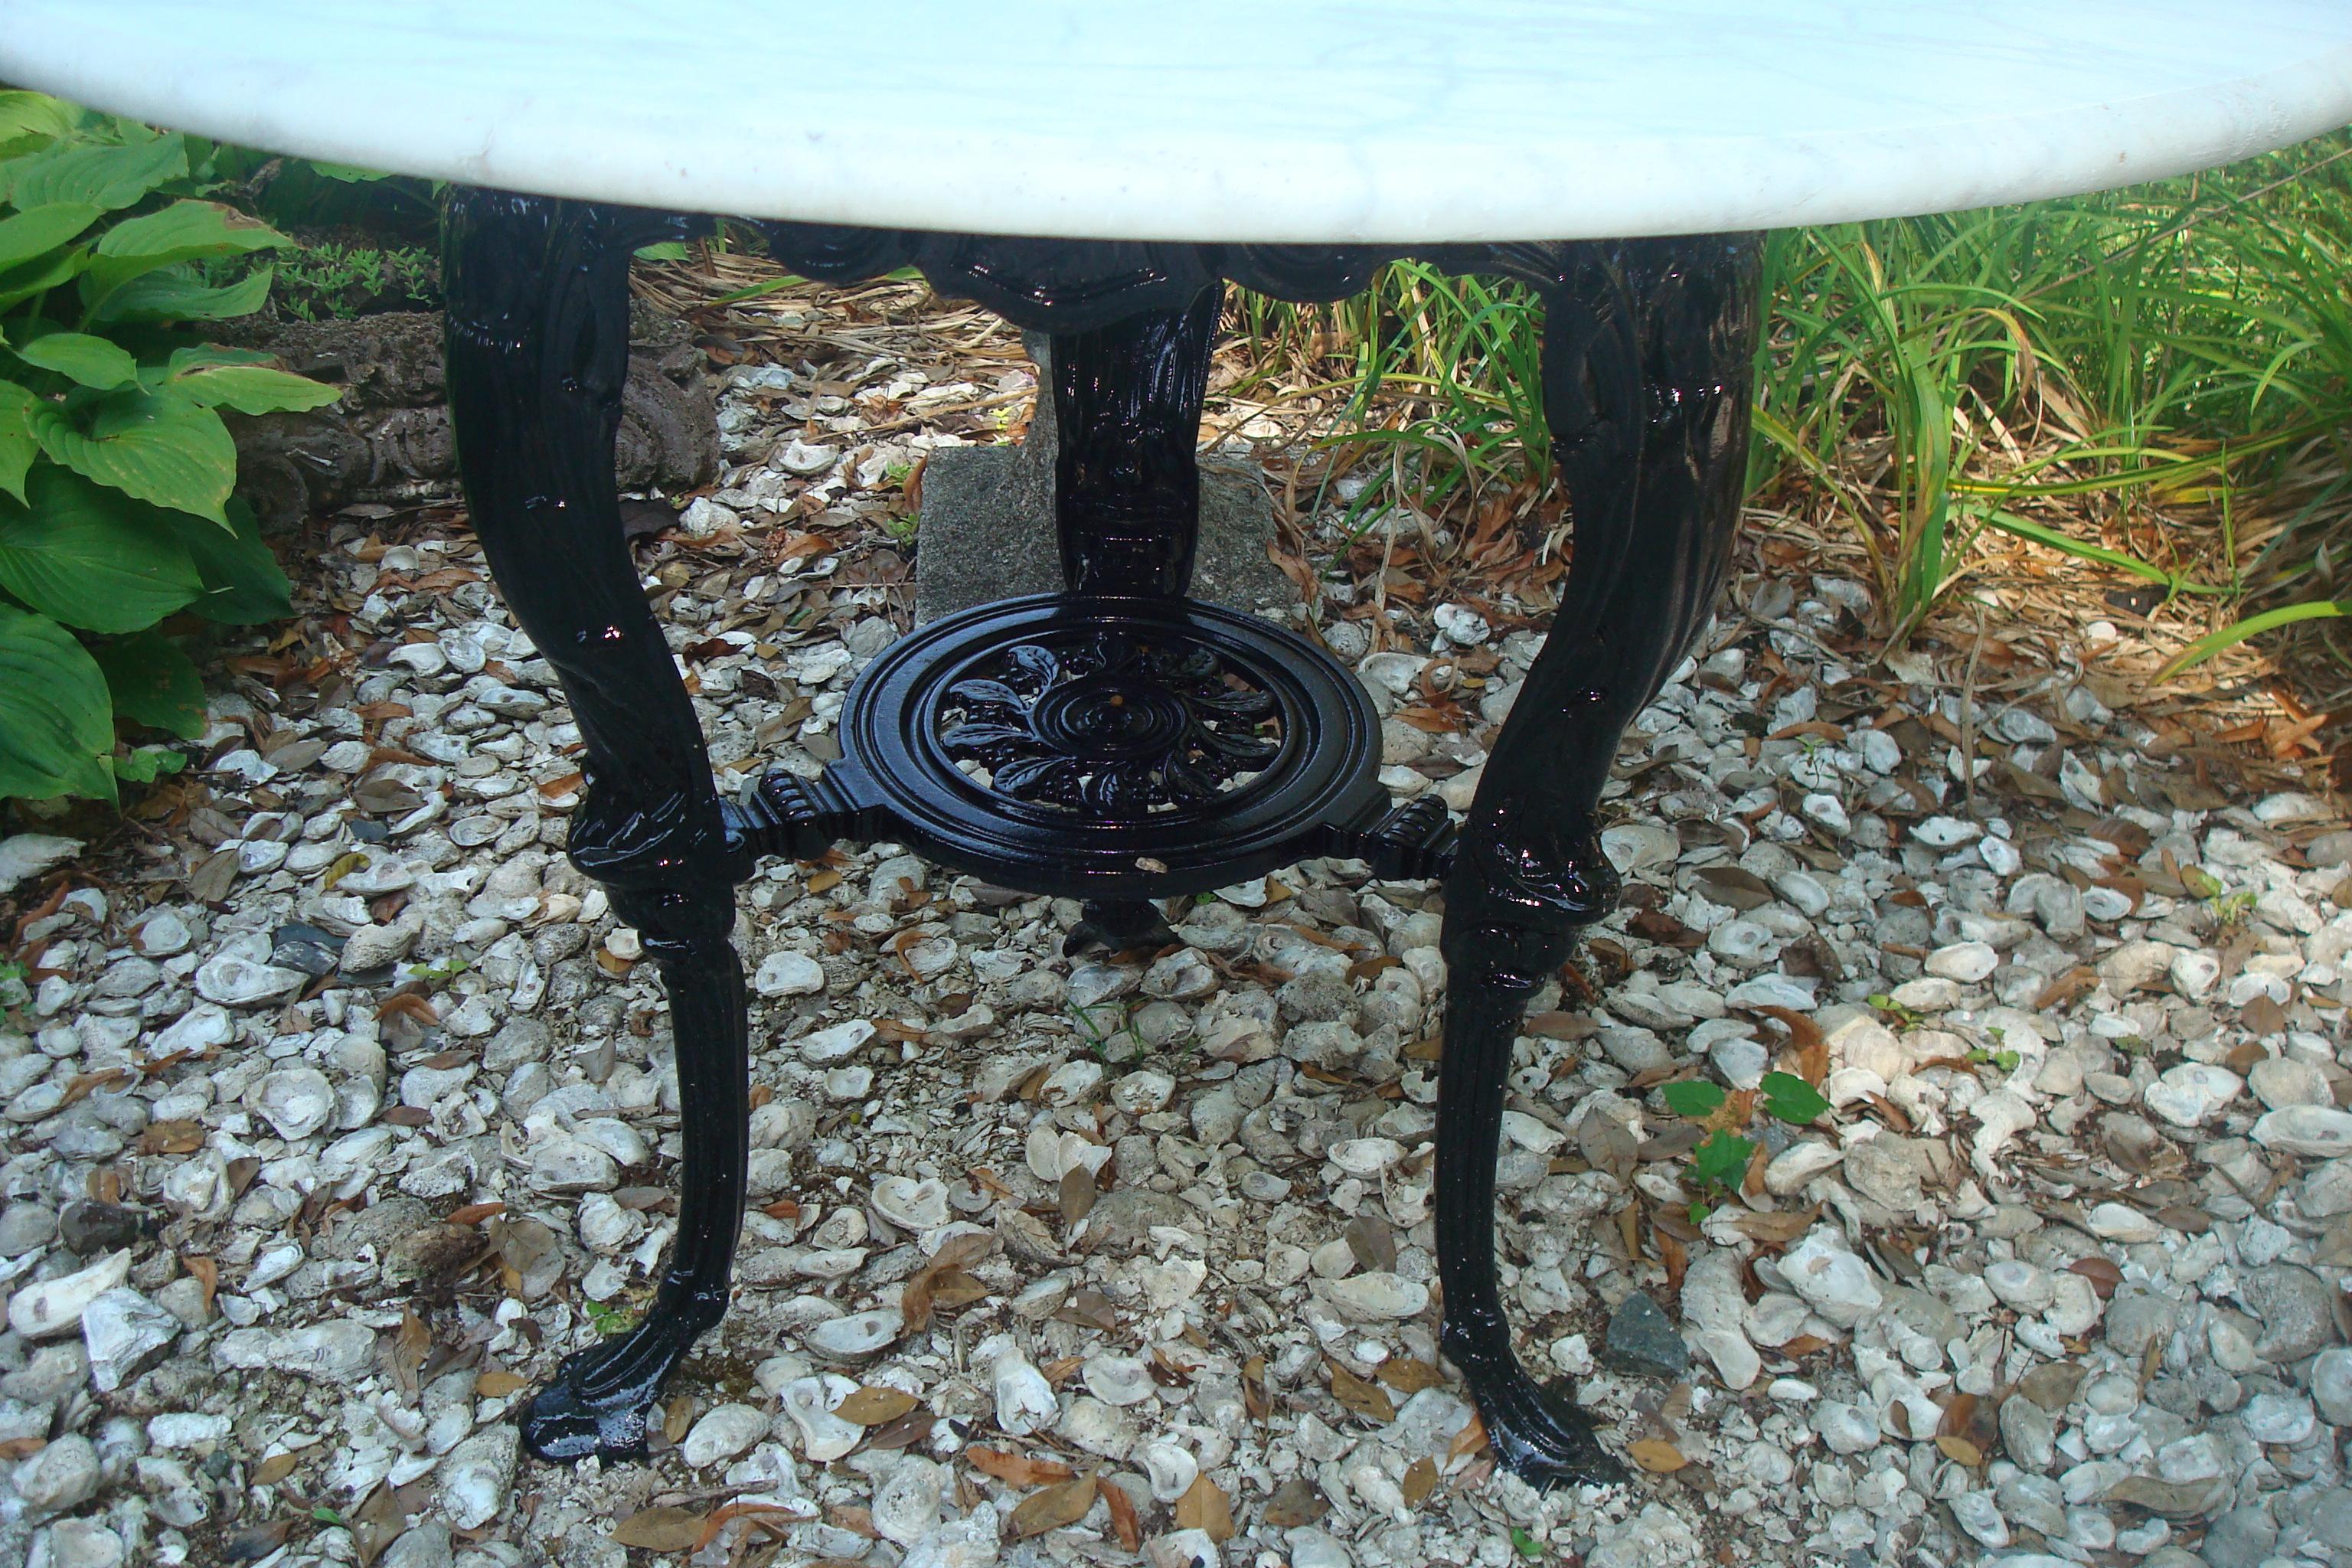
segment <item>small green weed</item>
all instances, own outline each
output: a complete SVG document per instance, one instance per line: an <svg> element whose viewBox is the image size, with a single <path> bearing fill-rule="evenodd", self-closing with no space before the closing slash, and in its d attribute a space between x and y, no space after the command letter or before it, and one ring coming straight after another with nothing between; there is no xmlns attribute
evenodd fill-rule
<svg viewBox="0 0 2352 1568"><path fill-rule="evenodd" d="M1867 998L1868 1005L1894 1018L1899 1029L1917 1027L1923 1022L1923 1015L1899 1002L1889 994L1874 994Z"/></svg>
<svg viewBox="0 0 2352 1568"><path fill-rule="evenodd" d="M437 260L424 247L353 247L330 242L305 246L279 261L277 270L274 306L280 315L308 321L351 319L388 310L436 309L441 300Z"/></svg>
<svg viewBox="0 0 2352 1568"><path fill-rule="evenodd" d="M1791 1125L1807 1126L1832 1108L1824 1097L1803 1079L1782 1071L1763 1076L1757 1091L1735 1098L1718 1085L1700 1079L1667 1083L1660 1092L1668 1108L1678 1116L1708 1125L1708 1135L1693 1148L1685 1177L1700 1194L1734 1194L1757 1151L1758 1142L1739 1132L1753 1108ZM1709 1211L1704 1198L1692 1205L1694 1224Z"/></svg>
<svg viewBox="0 0 2352 1568"><path fill-rule="evenodd" d="M611 1336L627 1331L634 1322L634 1315L625 1309L609 1303L589 1300L583 1302L584 1311L593 1331L601 1336Z"/></svg>
<svg viewBox="0 0 2352 1568"><path fill-rule="evenodd" d="M2217 926L2225 931L2242 924L2252 915L2260 896L2255 889L2242 889L2229 893L2209 896L2206 900L2206 906Z"/></svg>
<svg viewBox="0 0 2352 1568"><path fill-rule="evenodd" d="M453 957L435 964L425 965L412 965L407 972L407 978L413 982L420 982L436 988L446 986L471 967L467 960Z"/></svg>

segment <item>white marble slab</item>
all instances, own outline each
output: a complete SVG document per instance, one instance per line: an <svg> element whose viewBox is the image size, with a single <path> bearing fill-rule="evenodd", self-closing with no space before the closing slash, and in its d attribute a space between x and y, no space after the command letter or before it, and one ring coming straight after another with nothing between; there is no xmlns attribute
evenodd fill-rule
<svg viewBox="0 0 2352 1568"><path fill-rule="evenodd" d="M239 143L452 180L674 208L849 223L1061 236L1223 240L1431 241L1669 233L1813 223L2042 198L2179 174L2297 141L2352 121L2352 0L0 0L0 79Z"/></svg>

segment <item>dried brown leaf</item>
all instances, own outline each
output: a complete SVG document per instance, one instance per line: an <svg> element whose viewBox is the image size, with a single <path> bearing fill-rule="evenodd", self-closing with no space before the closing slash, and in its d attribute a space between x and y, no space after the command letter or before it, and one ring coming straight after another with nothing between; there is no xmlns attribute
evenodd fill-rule
<svg viewBox="0 0 2352 1568"><path fill-rule="evenodd" d="M1382 1216L1368 1212L1350 1221L1344 1231L1343 1236L1359 1267L1369 1271L1393 1272L1396 1264L1397 1253L1393 1230Z"/></svg>
<svg viewBox="0 0 2352 1568"><path fill-rule="evenodd" d="M698 1552L715 1539L727 1524L738 1519L760 1520L766 1517L775 1517L782 1521L795 1521L803 1516L799 1510L774 1504L753 1502L736 1502L720 1507L706 1519L690 1551Z"/></svg>
<svg viewBox="0 0 2352 1568"><path fill-rule="evenodd" d="M2266 994L2257 994L2247 1003L2241 1014L2242 1023L2251 1033L2259 1037L2265 1037L2281 1033L2285 1028L2286 1021L2284 1012L2278 1003Z"/></svg>
<svg viewBox="0 0 2352 1568"><path fill-rule="evenodd" d="M1278 1486L1261 1514L1264 1524L1272 1529L1284 1530L1314 1524L1328 1512L1329 1503L1310 1482L1293 1477Z"/></svg>
<svg viewBox="0 0 2352 1568"><path fill-rule="evenodd" d="M1266 1368L1263 1356L1253 1355L1243 1363L1241 1377L1246 1413L1253 1422L1264 1421L1270 1412L1271 1405L1265 1384Z"/></svg>
<svg viewBox="0 0 2352 1568"><path fill-rule="evenodd" d="M938 1310L954 1310L981 1300L989 1294L988 1288L972 1275L961 1268L950 1268L940 1273L930 1283L930 1295L933 1307Z"/></svg>
<svg viewBox="0 0 2352 1568"><path fill-rule="evenodd" d="M1097 1480L1092 1472L1032 1494L1013 1510L1008 1520L1009 1534L1017 1541L1079 1522L1090 1510L1097 1492Z"/></svg>
<svg viewBox="0 0 2352 1568"><path fill-rule="evenodd" d="M2095 988L2100 981L2096 971L2087 966L2078 965L2052 980L2034 999L2032 1010L2042 1013L2059 1007Z"/></svg>
<svg viewBox="0 0 2352 1568"><path fill-rule="evenodd" d="M872 1449L890 1450L902 1449L927 1439L940 1418L934 1413L919 1406L895 1419L870 1430L866 1447Z"/></svg>
<svg viewBox="0 0 2352 1568"><path fill-rule="evenodd" d="M1173 1517L1178 1530L1199 1529L1219 1544L1232 1538L1235 1532L1228 1501L1223 1492L1206 1473L1198 1475L1191 1487L1173 1505Z"/></svg>
<svg viewBox="0 0 2352 1568"><path fill-rule="evenodd" d="M1135 1501L1124 1487L1114 1479L1102 1484L1100 1494L1105 1501L1113 1529L1122 1549L1132 1552L1139 1549L1142 1538L1141 1520Z"/></svg>
<svg viewBox="0 0 2352 1568"><path fill-rule="evenodd" d="M1333 1361L1329 1365L1332 1393L1340 1405L1354 1413L1382 1424L1393 1421L1396 1414L1395 1405L1386 1392L1375 1384L1357 1376L1343 1366Z"/></svg>
<svg viewBox="0 0 2352 1568"><path fill-rule="evenodd" d="M1077 1163L1065 1172L1060 1181L1058 1196L1060 1212L1066 1224L1074 1226L1087 1215L1094 1205L1097 1194L1095 1173L1083 1163Z"/></svg>
<svg viewBox="0 0 2352 1568"><path fill-rule="evenodd" d="M899 1389L864 1384L846 1396L833 1413L845 1421L863 1426L878 1426L898 1419L915 1409L920 1402L917 1395Z"/></svg>
<svg viewBox="0 0 2352 1568"><path fill-rule="evenodd" d="M2090 1281L2096 1295L2102 1300L2110 1299L2124 1281L2120 1268L2105 1257L2093 1255L2079 1258L2067 1266L2069 1270L2082 1276Z"/></svg>
<svg viewBox="0 0 2352 1568"><path fill-rule="evenodd" d="M1797 1238L1808 1230L1822 1212L1822 1205L1817 1203L1801 1209L1765 1211L1743 1210L1730 1216L1729 1223L1743 1235L1759 1241L1775 1244L1785 1244Z"/></svg>
<svg viewBox="0 0 2352 1568"><path fill-rule="evenodd" d="M203 1147L206 1134L201 1124L192 1121L168 1120L151 1122L140 1137L141 1152L151 1154L173 1155L191 1153Z"/></svg>
<svg viewBox="0 0 2352 1568"><path fill-rule="evenodd" d="M398 1492L389 1485L379 1484L350 1516L349 1522L354 1549L362 1568L371 1568L383 1552L405 1530L407 1510Z"/></svg>
<svg viewBox="0 0 2352 1568"><path fill-rule="evenodd" d="M1652 1237L1665 1272L1665 1287L1668 1296L1678 1298L1689 1263L1689 1252L1676 1238L1654 1223L1652 1228Z"/></svg>
<svg viewBox="0 0 2352 1568"><path fill-rule="evenodd" d="M180 1263L199 1282L205 1313L209 1317L218 1288L218 1265L215 1259L203 1255L181 1255Z"/></svg>
<svg viewBox="0 0 2352 1568"><path fill-rule="evenodd" d="M1642 1469L1657 1474L1671 1474L1685 1467L1690 1461L1671 1442L1654 1438L1637 1440L1628 1445L1628 1454Z"/></svg>
<svg viewBox="0 0 2352 1568"><path fill-rule="evenodd" d="M1408 1468L1401 1482L1401 1491L1408 1506L1418 1509L1434 1489L1439 1479L1439 1473L1433 1460L1425 1456L1415 1459Z"/></svg>
<svg viewBox="0 0 2352 1568"><path fill-rule="evenodd" d="M406 1310L387 1350L388 1370L406 1402L414 1403L420 1391L419 1373L432 1345L432 1336L428 1324L413 1310Z"/></svg>
<svg viewBox="0 0 2352 1568"><path fill-rule="evenodd" d="M646 1509L626 1518L615 1526L611 1539L623 1546L663 1552L683 1552L694 1550L706 1522L703 1515L683 1507L667 1506Z"/></svg>
<svg viewBox="0 0 2352 1568"><path fill-rule="evenodd" d="M1000 1450L974 1447L965 1450L965 1456L974 1468L993 1478L1024 1489L1074 1479L1076 1473L1069 1467L1055 1460L1032 1458Z"/></svg>
<svg viewBox="0 0 2352 1568"><path fill-rule="evenodd" d="M1398 1355L1382 1362L1376 1370L1376 1376L1380 1382L1402 1394L1409 1395L1426 1388L1442 1386L1445 1380L1443 1373L1434 1366L1415 1357Z"/></svg>

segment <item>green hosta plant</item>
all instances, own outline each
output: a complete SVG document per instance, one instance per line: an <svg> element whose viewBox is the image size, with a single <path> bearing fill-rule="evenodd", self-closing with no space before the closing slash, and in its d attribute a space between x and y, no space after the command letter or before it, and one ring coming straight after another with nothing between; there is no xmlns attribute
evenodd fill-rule
<svg viewBox="0 0 2352 1568"><path fill-rule="evenodd" d="M203 695L194 666L166 620L181 615L242 625L288 614L289 584L232 491L237 455L221 411L257 414L331 403L338 389L290 374L262 355L205 344L202 325L258 310L270 288L267 266L230 283L208 281L203 264L288 246L285 236L206 199L210 147L27 92L0 92L0 797L39 799L68 795L115 800L119 779L148 779L177 756L118 740L122 722L193 739L203 727Z"/></svg>

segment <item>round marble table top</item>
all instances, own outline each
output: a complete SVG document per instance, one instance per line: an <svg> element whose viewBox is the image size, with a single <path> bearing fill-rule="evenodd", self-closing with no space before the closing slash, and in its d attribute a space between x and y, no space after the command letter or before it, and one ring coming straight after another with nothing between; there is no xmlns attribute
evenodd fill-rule
<svg viewBox="0 0 2352 1568"><path fill-rule="evenodd" d="M262 148L453 181L681 210L953 231L1140 239L1388 242L1591 237L1777 226L1959 208L2083 192L2183 173L2289 143L2352 121L2352 0L869 0L851 5L721 0L0 0L0 79L171 127Z"/></svg>

